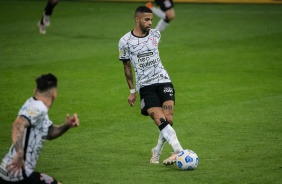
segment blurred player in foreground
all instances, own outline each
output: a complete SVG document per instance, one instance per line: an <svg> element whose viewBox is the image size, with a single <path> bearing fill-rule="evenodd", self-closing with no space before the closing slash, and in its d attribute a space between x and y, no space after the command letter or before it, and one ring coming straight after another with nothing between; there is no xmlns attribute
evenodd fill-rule
<svg viewBox="0 0 282 184"><path fill-rule="evenodd" d="M29 98L22 106L13 124L12 131L12 145L9 150L9 151L3 159L0 166L0 183L3 184L61 184L53 178L45 174L34 171L38 159L45 140L52 140L62 135L70 128L79 126L79 120L76 114L72 116L66 115L66 119L64 124L60 126L55 126L49 118L48 115L48 110L52 105L57 95L57 80L55 76L51 74L45 74L47 75L42 75L36 79L37 86L34 92L34 97Z"/></svg>
<svg viewBox="0 0 282 184"><path fill-rule="evenodd" d="M125 75L130 90L130 94L128 98L128 102L132 107L136 99L136 91L136 90L139 92L141 101L141 115L150 116L158 127L160 131L157 145L152 150L152 155L150 163L159 163L159 159L163 146L166 140L172 147L174 152L170 157L163 161L163 165L171 165L175 163L177 154L183 150L177 138L175 130L172 128L174 105L175 99L173 86L169 76L162 63L159 55L158 44L160 40L160 31L156 29L151 29L153 14L151 9L145 6L141 6L136 9L134 18L135 20L135 26L133 30L125 34L120 40L118 45L119 47L119 59L123 62ZM136 79L136 89L134 88L131 64L134 68Z"/></svg>
<svg viewBox="0 0 282 184"><path fill-rule="evenodd" d="M46 27L49 27L50 25L50 18L53 12L53 10L57 4L59 0L48 0L43 12L42 18L41 19L38 23L39 31L41 34L46 34Z"/></svg>
<svg viewBox="0 0 282 184"><path fill-rule="evenodd" d="M152 6L154 5L150 2L147 3L146 6L151 9L154 14L160 18L160 19L155 29L158 29L159 31L163 31L169 24L171 20L175 18L174 4L172 0L154 0L155 4L159 6L159 8Z"/></svg>

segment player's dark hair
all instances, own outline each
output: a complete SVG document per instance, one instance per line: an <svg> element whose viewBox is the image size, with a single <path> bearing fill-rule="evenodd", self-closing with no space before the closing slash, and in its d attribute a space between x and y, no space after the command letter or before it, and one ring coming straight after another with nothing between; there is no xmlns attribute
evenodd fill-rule
<svg viewBox="0 0 282 184"><path fill-rule="evenodd" d="M137 13L153 13L151 9L145 6L141 6L137 7L137 9L135 11L135 15L136 17Z"/></svg>
<svg viewBox="0 0 282 184"><path fill-rule="evenodd" d="M36 88L41 92L43 92L55 87L57 87L57 79L53 74L49 73L50 74L43 74L39 77L36 80L36 84L37 84Z"/></svg>

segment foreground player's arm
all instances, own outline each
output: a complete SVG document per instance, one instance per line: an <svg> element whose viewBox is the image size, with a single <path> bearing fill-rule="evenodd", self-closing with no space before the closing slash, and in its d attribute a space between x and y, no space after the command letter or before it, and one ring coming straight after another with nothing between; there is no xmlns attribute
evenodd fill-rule
<svg viewBox="0 0 282 184"><path fill-rule="evenodd" d="M47 139L50 140L54 139L62 135L70 128L76 127L79 126L79 120L77 116L77 114L74 114L71 118L68 113L66 116L66 120L64 124L59 126L54 125L50 127L48 132Z"/></svg>
<svg viewBox="0 0 282 184"><path fill-rule="evenodd" d="M126 60L128 61L123 61L124 67L124 71L126 79L127 82L130 89L134 89L133 78L132 70L131 67L130 60Z"/></svg>
<svg viewBox="0 0 282 184"><path fill-rule="evenodd" d="M128 85L130 90L130 94L128 98L128 102L132 107L136 99L136 94L133 82L133 76L131 67L130 60L126 60L128 61L123 61L124 69L124 71L126 79Z"/></svg>
<svg viewBox="0 0 282 184"><path fill-rule="evenodd" d="M11 172L11 175L19 175L21 171L24 167L24 159L23 140L24 130L25 128L30 126L30 124L28 120L23 116L18 116L20 117L17 117L13 124L12 131L12 142L14 147L16 151L16 155L14 156L13 160L9 166L8 167L8 171Z"/></svg>

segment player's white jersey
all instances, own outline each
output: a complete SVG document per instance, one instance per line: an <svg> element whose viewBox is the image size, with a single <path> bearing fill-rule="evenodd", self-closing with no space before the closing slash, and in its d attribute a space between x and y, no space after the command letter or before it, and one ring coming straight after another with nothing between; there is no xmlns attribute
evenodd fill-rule
<svg viewBox="0 0 282 184"><path fill-rule="evenodd" d="M138 92L140 88L153 84L160 83L164 83L171 82L170 78L167 72L164 68L161 61L159 54L158 45L161 36L159 31L155 29L151 29L148 34L144 37L139 37L134 35L132 30L123 36L120 40L118 45L119 47L119 59L123 61L130 60L133 66L135 71L136 83L136 88Z"/></svg>
<svg viewBox="0 0 282 184"><path fill-rule="evenodd" d="M48 134L49 127L52 126L52 122L49 120L48 113L48 109L42 101L36 100L31 96L25 103L19 111L18 116L23 116L27 118L30 122L30 126L24 130L24 136L23 143L24 151L25 169L20 175L15 177L11 176L7 172L7 167L12 161L15 155L16 151L13 145L10 147L9 151L2 161L0 167L0 177L8 181L17 181L22 180L24 177L32 175L31 174L34 170L46 137Z"/></svg>

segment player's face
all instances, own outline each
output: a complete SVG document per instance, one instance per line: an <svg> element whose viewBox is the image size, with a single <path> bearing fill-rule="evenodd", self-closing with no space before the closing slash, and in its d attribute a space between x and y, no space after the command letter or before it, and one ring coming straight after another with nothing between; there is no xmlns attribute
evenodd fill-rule
<svg viewBox="0 0 282 184"><path fill-rule="evenodd" d="M149 31L150 31L152 23L153 18L153 14L151 13L145 13L141 14L139 21L139 26L141 30L145 33Z"/></svg>

